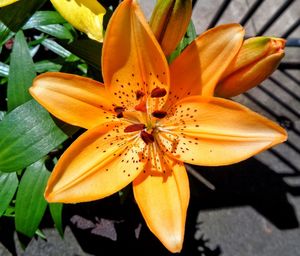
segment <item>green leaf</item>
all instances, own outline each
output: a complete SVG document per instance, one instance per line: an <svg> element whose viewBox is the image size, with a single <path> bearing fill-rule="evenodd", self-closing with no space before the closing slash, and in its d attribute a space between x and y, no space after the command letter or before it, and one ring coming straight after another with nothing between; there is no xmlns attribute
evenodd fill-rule
<svg viewBox="0 0 300 256"><path fill-rule="evenodd" d="M55 226L61 237L63 238L64 235L62 223L62 214L63 204L61 203L51 203L50 205L49 203L50 212L53 220L55 224Z"/></svg>
<svg viewBox="0 0 300 256"><path fill-rule="evenodd" d="M93 66L98 70L100 70L101 55L102 49L102 44L99 43L94 40L87 39L83 39L81 40L77 40L70 44L63 44L63 46L77 56L81 58L87 62L89 64Z"/></svg>
<svg viewBox="0 0 300 256"><path fill-rule="evenodd" d="M0 62L0 76L4 77L8 77L9 71L9 65L6 64L2 62Z"/></svg>
<svg viewBox="0 0 300 256"><path fill-rule="evenodd" d="M9 74L8 83L8 90L7 94L8 98L8 107L9 111L31 99L28 89L32 84L33 79L36 75L34 68L34 66L24 35L22 31L20 31L16 34L11 57Z"/></svg>
<svg viewBox="0 0 300 256"><path fill-rule="evenodd" d="M61 64L56 63L49 60L41 60L43 61L36 62L35 65L35 71L39 73L50 72L48 71L56 72L60 70L62 66ZM0 72L1 70L1 64L0 66Z"/></svg>
<svg viewBox="0 0 300 256"><path fill-rule="evenodd" d="M49 25L37 26L36 29L42 32L46 33L59 39L65 39L71 41L73 40L73 36L71 32L66 28L62 25L58 24L51 24Z"/></svg>
<svg viewBox="0 0 300 256"><path fill-rule="evenodd" d="M0 19L10 31L17 32L27 21L33 14L33 13L41 7L47 0L20 0L20 1L2 8L0 10Z"/></svg>
<svg viewBox="0 0 300 256"><path fill-rule="evenodd" d="M53 40L49 39L45 39L43 40L42 40L41 44L51 51L64 58L69 57L71 54L71 52L67 50L63 47L57 43ZM35 36L34 38L38 40L39 39L42 37Z"/></svg>
<svg viewBox="0 0 300 256"><path fill-rule="evenodd" d="M0 173L0 217L2 216L5 211L8 207L10 203L13 198L15 193L18 186L18 179L16 173Z"/></svg>
<svg viewBox="0 0 300 256"><path fill-rule="evenodd" d="M48 71L56 72L60 70L62 66L62 64L57 63L50 60L43 60L35 63L34 62L34 66L35 72L39 73L50 72ZM2 62L0 62L0 76L3 77L8 77L9 73L9 65L6 64Z"/></svg>
<svg viewBox="0 0 300 256"><path fill-rule="evenodd" d="M21 233L29 237L33 236L37 230L41 220L47 207L47 203L43 196L47 181L50 175L45 166L43 161L41 160L29 166L22 177L17 194L16 199L15 216L15 220L16 230Z"/></svg>
<svg viewBox="0 0 300 256"><path fill-rule="evenodd" d="M66 21L60 14L55 11L37 11L27 22L22 28L23 30L35 28L38 26L48 25L53 24L59 24L66 23Z"/></svg>
<svg viewBox="0 0 300 256"><path fill-rule="evenodd" d="M4 23L0 21L0 47L4 44L11 38L12 38L14 34Z"/></svg>
<svg viewBox="0 0 300 256"><path fill-rule="evenodd" d="M196 31L192 21L191 21L188 26L187 31L185 35L180 42L177 47L171 55L169 56L168 61L170 63L177 57L178 57L183 50L197 37Z"/></svg>
<svg viewBox="0 0 300 256"><path fill-rule="evenodd" d="M68 138L68 137L54 122L49 113L33 100L32 100L15 109L4 117L3 121L0 122L0 171L7 172L16 171L25 167L40 159L58 146Z"/></svg>

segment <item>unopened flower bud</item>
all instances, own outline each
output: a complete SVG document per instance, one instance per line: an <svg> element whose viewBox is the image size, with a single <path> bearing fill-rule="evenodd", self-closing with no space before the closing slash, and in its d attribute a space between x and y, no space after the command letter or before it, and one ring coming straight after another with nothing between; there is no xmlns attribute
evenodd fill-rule
<svg viewBox="0 0 300 256"><path fill-rule="evenodd" d="M192 10L192 0L158 0L150 20L150 25L166 56L170 55L176 47L184 35L186 31L191 18Z"/></svg>
<svg viewBox="0 0 300 256"><path fill-rule="evenodd" d="M239 52L222 76L215 90L215 95L221 97L232 97L240 94L258 85L275 71L284 55L285 40L280 38L268 37L253 37L245 40Z"/></svg>

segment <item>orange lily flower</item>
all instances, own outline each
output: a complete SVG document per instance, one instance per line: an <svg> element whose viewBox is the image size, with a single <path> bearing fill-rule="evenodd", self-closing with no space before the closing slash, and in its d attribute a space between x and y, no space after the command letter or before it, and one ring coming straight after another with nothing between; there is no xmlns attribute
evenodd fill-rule
<svg viewBox="0 0 300 256"><path fill-rule="evenodd" d="M132 182L135 199L149 228L170 252L180 252L183 243L186 217L189 200L189 185L187 173L183 162L200 165L215 166L235 163L250 157L270 147L286 140L286 131L271 121L234 102L224 99L212 97L215 85L242 45L244 32L241 26L234 24L220 26L205 33L194 41L169 67L163 53L138 5L133 0L125 0L118 7L111 18L104 41L102 58L103 84L90 79L64 73L48 73L38 76L30 90L32 96L55 116L67 122L88 129L62 155L51 175L45 193L45 198L50 202L77 203L100 199L113 194ZM200 91L206 96L198 96Z"/></svg>

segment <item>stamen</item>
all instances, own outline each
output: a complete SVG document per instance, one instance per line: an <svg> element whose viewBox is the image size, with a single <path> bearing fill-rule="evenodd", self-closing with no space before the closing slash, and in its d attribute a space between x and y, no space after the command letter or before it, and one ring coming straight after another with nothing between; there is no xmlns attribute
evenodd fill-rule
<svg viewBox="0 0 300 256"><path fill-rule="evenodd" d="M116 106L114 109L114 110L117 114L117 118L122 118L123 117L123 113L125 110L125 108L120 106Z"/></svg>
<svg viewBox="0 0 300 256"><path fill-rule="evenodd" d="M145 101L141 101L138 105L135 106L135 110L143 112L147 112L146 103Z"/></svg>
<svg viewBox="0 0 300 256"><path fill-rule="evenodd" d="M137 91L136 92L136 99L138 100L144 96L145 94L143 91L139 90Z"/></svg>
<svg viewBox="0 0 300 256"><path fill-rule="evenodd" d="M125 111L125 108L120 106L116 106L115 108L114 106L114 110L116 113L120 113Z"/></svg>
<svg viewBox="0 0 300 256"><path fill-rule="evenodd" d="M159 110L157 110L153 112L152 115L153 117L160 118L160 119L165 117L167 114L167 112L165 111Z"/></svg>
<svg viewBox="0 0 300 256"><path fill-rule="evenodd" d="M153 135L148 133L144 131L141 131L141 134L140 134L143 141L147 144L152 143L154 142L154 138Z"/></svg>
<svg viewBox="0 0 300 256"><path fill-rule="evenodd" d="M122 118L123 116L123 112L121 112L117 114L117 118Z"/></svg>
<svg viewBox="0 0 300 256"><path fill-rule="evenodd" d="M167 91L163 88L161 88L157 87L153 89L151 93L151 97L153 98L157 98L164 97L167 93Z"/></svg>
<svg viewBox="0 0 300 256"><path fill-rule="evenodd" d="M142 130L146 128L145 124L135 124L127 126L124 130L124 132L133 132Z"/></svg>

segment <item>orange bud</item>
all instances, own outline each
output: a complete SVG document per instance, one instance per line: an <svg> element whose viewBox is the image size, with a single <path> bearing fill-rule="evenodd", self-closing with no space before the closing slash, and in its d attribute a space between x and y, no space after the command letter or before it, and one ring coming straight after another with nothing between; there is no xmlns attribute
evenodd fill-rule
<svg viewBox="0 0 300 256"><path fill-rule="evenodd" d="M154 10L151 17L150 24L151 28L160 44L166 56L170 55L175 49L182 38L186 32L189 23L191 18L192 10L192 0L158 0Z"/></svg>
<svg viewBox="0 0 300 256"><path fill-rule="evenodd" d="M232 97L240 94L258 85L275 71L284 55L285 40L280 38L268 37L254 37L249 39L245 40L239 52L222 76L215 90L215 95L221 97Z"/></svg>

